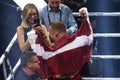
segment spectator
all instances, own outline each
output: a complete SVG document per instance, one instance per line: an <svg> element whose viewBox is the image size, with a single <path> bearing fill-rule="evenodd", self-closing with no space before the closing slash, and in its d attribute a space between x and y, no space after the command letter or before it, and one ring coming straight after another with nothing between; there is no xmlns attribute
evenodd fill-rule
<svg viewBox="0 0 120 80"><path fill-rule="evenodd" d="M40 13L40 15L42 22L47 28L48 30L48 27L52 22L57 21L63 22L66 27L67 31L67 33L71 34L75 32L77 30L78 26L74 18L74 16L73 16L71 11L69 7L63 4L61 4L61 0L48 0L48 5L43 8L43 9L39 11Z"/></svg>
<svg viewBox="0 0 120 80"><path fill-rule="evenodd" d="M29 41L26 39L28 39L27 36L27 32L34 30L40 30L42 28L46 29L45 28L45 26L39 23L40 25L35 26L37 25L34 23L35 18L36 19L39 19L39 14L37 9L35 5L31 3L27 3L29 4L26 4L22 12L22 20L21 25L17 27L17 34L19 46L22 52L24 52L26 50L32 50L30 47ZM44 31L48 32L47 31L47 30ZM48 44L49 46L49 43Z"/></svg>
<svg viewBox="0 0 120 80"><path fill-rule="evenodd" d="M39 68L39 63L40 63L36 54L37 53L35 53L31 51L24 51L24 53L22 55L21 59L21 63L22 69L20 70L15 78L15 80L41 80L39 74L38 76L38 72L37 72Z"/></svg>

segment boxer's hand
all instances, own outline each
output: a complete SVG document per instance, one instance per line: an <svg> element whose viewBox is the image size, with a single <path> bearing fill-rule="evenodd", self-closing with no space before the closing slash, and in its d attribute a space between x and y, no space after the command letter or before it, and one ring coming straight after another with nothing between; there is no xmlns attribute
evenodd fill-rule
<svg viewBox="0 0 120 80"><path fill-rule="evenodd" d="M88 16L88 12L86 7L82 7L84 8L79 9L79 13L83 16Z"/></svg>

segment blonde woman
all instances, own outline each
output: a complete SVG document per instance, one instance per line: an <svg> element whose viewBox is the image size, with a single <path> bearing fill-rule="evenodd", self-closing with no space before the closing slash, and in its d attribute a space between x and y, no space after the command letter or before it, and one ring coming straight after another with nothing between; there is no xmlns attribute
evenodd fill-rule
<svg viewBox="0 0 120 80"><path fill-rule="evenodd" d="M26 50L30 49L30 44L27 37L27 32L31 31L32 30L40 30L41 31L42 30L45 34L47 37L48 34L46 29L44 25L40 24L41 25L36 26L36 24L34 24L34 20L37 19L39 19L39 14L37 8L34 4L30 3L26 4L23 10L22 15L22 20L21 25L17 27L17 34L19 46L22 52L24 52ZM46 45L47 44L49 47L50 45L50 40L48 36L46 39L47 41Z"/></svg>

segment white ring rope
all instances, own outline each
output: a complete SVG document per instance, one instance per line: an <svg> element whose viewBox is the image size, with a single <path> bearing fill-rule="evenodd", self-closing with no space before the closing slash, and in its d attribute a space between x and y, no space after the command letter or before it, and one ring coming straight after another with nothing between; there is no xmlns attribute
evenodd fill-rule
<svg viewBox="0 0 120 80"><path fill-rule="evenodd" d="M92 55L92 58L95 59L120 59L120 55Z"/></svg>
<svg viewBox="0 0 120 80"><path fill-rule="evenodd" d="M2 56L0 58L0 66L2 64L5 57L5 53L9 53L10 50L17 38L17 33L16 33L7 47L4 54L2 54Z"/></svg>
<svg viewBox="0 0 120 80"><path fill-rule="evenodd" d="M21 60L19 59L17 63L14 67L12 71L9 75L7 79L5 80L11 80L11 79L14 75L14 74L20 65L21 64Z"/></svg>
<svg viewBox="0 0 120 80"><path fill-rule="evenodd" d="M120 78L111 78L107 77L109 78L97 77L93 77L95 78L89 77L82 77L83 80L120 80Z"/></svg>
<svg viewBox="0 0 120 80"><path fill-rule="evenodd" d="M120 16L120 12L91 12L90 11L89 16ZM78 13L80 12L73 12L72 14L75 16L82 16Z"/></svg>
<svg viewBox="0 0 120 80"><path fill-rule="evenodd" d="M120 37L120 33L97 33L92 35L95 37Z"/></svg>

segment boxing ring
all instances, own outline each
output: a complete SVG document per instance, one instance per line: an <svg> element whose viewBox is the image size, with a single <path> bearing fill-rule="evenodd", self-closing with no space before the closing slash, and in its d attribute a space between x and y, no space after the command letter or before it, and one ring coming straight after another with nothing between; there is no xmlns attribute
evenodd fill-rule
<svg viewBox="0 0 120 80"><path fill-rule="evenodd" d="M3 65L3 67L5 80L11 80L13 77L15 73L20 65L21 61L20 63L20 58L14 67L11 71L7 77L6 72L4 61L7 53L8 55L9 53L9 52L17 38L17 36L16 32L14 36L7 47L5 51L0 58L0 65L4 64ZM91 12L90 11L89 16L112 16L110 17L114 16L118 16L116 17L120 16L120 12ZM92 57L91 55L92 59L120 59L120 55L92 55ZM105 37L105 38L109 37L113 38L116 37L114 38L120 37L120 33L94 33L93 36L96 37ZM103 77L105 78L99 77L82 77L83 80L120 80L120 78L115 77L111 78L113 77ZM80 14L76 12L77 13L73 13L74 16L82 16Z"/></svg>

